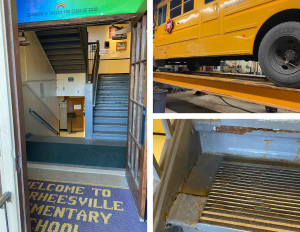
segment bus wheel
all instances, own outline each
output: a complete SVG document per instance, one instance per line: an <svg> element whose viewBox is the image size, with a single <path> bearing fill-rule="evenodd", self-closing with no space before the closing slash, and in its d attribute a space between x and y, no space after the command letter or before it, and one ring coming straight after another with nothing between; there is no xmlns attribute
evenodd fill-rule
<svg viewBox="0 0 300 232"><path fill-rule="evenodd" d="M300 23L296 22L287 22L278 25L270 30L265 36L262 41L259 50L259 63L261 67L263 72L267 77L271 81L276 84L280 86L298 88L300 87Z"/></svg>
<svg viewBox="0 0 300 232"><path fill-rule="evenodd" d="M187 67L189 70L190 71L196 71L197 67L196 68L195 64L191 63L189 63L188 62Z"/></svg>

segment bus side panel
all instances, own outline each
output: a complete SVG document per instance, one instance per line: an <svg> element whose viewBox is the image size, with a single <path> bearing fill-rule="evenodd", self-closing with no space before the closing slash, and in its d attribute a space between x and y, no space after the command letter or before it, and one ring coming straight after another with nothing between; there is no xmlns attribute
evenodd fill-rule
<svg viewBox="0 0 300 232"><path fill-rule="evenodd" d="M167 58L182 57L186 57L193 56L195 53L194 40L190 40L192 41L186 41L172 44L168 45L167 46Z"/></svg>
<svg viewBox="0 0 300 232"><path fill-rule="evenodd" d="M197 25L193 25L195 26L188 27L181 30L179 30L175 31L170 34L167 34L165 38L165 44L170 44L178 42L190 40L195 39L199 38L198 37L199 26Z"/></svg>
<svg viewBox="0 0 300 232"><path fill-rule="evenodd" d="M242 3L226 8L226 3L230 3L231 0L225 0L224 9L224 33L229 34L233 32L239 31L247 38L253 34L248 34L249 29L253 28L259 29L264 23L268 19L272 16L281 11L288 9L296 8L300 8L300 0L259 0L261 1L253 0L245 0ZM250 47L243 47L242 50L251 49L253 54L254 39L252 44L247 43L244 45ZM238 46L240 46L241 42L233 45L232 50L237 52L242 49ZM256 37L256 34L252 36Z"/></svg>
<svg viewBox="0 0 300 232"><path fill-rule="evenodd" d="M257 24L265 19L266 10L271 6L278 5L274 0L250 0L234 1L235 5L232 5L232 0L224 0L224 33L229 33L235 31L247 29L257 27Z"/></svg>
<svg viewBox="0 0 300 232"><path fill-rule="evenodd" d="M167 46L159 46L161 47L156 47L155 50L155 59L166 59L167 57L167 52L166 54L167 48L166 50Z"/></svg>
<svg viewBox="0 0 300 232"><path fill-rule="evenodd" d="M227 34L223 35L208 37L200 39L195 41L195 56L212 56L233 55L251 55L252 51L252 47L255 39L255 35L257 34L257 29L251 29L249 30L241 31Z"/></svg>
<svg viewBox="0 0 300 232"><path fill-rule="evenodd" d="M160 46L165 44L165 35L166 33L164 28L165 26L165 24L162 25L158 27L157 27L155 35L155 42L156 46Z"/></svg>

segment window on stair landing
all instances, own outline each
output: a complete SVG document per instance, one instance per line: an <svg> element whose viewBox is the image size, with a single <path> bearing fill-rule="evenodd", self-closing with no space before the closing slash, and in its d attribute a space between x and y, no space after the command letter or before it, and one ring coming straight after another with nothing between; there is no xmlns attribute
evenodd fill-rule
<svg viewBox="0 0 300 232"><path fill-rule="evenodd" d="M182 1L183 0L171 0L170 5L170 18L174 18L180 15L181 15Z"/></svg>
<svg viewBox="0 0 300 232"><path fill-rule="evenodd" d="M194 9L194 0L184 0L183 10L183 14L184 13L188 12Z"/></svg>
<svg viewBox="0 0 300 232"><path fill-rule="evenodd" d="M159 8L158 11L158 21L157 26L159 26L166 23L166 16L167 4L165 4L165 5Z"/></svg>

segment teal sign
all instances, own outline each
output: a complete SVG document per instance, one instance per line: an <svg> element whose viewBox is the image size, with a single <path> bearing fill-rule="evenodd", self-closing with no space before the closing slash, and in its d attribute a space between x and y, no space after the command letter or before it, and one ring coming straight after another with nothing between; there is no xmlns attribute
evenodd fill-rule
<svg viewBox="0 0 300 232"><path fill-rule="evenodd" d="M104 15L119 14L136 13L139 8L144 0L80 0L62 0L58 1L42 0L17 0L17 7L18 23L23 23L43 21L57 20L77 18L84 17Z"/></svg>

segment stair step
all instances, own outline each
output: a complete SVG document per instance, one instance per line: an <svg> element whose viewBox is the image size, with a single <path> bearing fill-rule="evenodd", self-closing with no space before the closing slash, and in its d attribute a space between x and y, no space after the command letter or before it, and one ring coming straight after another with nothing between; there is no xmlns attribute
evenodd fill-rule
<svg viewBox="0 0 300 232"><path fill-rule="evenodd" d="M96 101L96 105L101 104L108 104L106 103L115 104L128 104L128 98L125 99L124 97L124 99L120 98L111 99L109 98L104 98L98 99L97 97Z"/></svg>
<svg viewBox="0 0 300 232"><path fill-rule="evenodd" d="M127 140L127 135L125 134L126 135L110 134L103 134L95 133L94 135L93 133L93 138L97 139L101 139L116 140Z"/></svg>
<svg viewBox="0 0 300 232"><path fill-rule="evenodd" d="M126 85L128 86L99 86L98 85L97 90L103 91L107 90L116 91L128 91L128 87L130 86Z"/></svg>
<svg viewBox="0 0 300 232"><path fill-rule="evenodd" d="M56 75L57 74L62 73L69 73L67 74L76 73L84 73L87 71L84 69L76 69L78 70L74 69L64 69L60 70L55 70Z"/></svg>
<svg viewBox="0 0 300 232"><path fill-rule="evenodd" d="M128 117L128 111L99 111L95 110L94 113L94 117L100 116L101 118L101 116L104 117Z"/></svg>
<svg viewBox="0 0 300 232"><path fill-rule="evenodd" d="M47 43L43 43L42 45L45 50L50 49L56 49L73 48L81 48L81 44L80 41L74 41L76 42L71 41L73 42L67 41L69 42L59 42Z"/></svg>
<svg viewBox="0 0 300 232"><path fill-rule="evenodd" d="M75 65L73 64L80 65L84 65L84 60L82 59L76 59L72 60L55 60L51 61L51 64L52 66L57 65Z"/></svg>
<svg viewBox="0 0 300 232"><path fill-rule="evenodd" d="M129 79L129 75L100 75L99 78L102 79L107 79L111 80L116 79Z"/></svg>
<svg viewBox="0 0 300 232"><path fill-rule="evenodd" d="M127 123L127 118L114 118L98 117L94 117L94 124L122 124L126 125Z"/></svg>
<svg viewBox="0 0 300 232"><path fill-rule="evenodd" d="M128 104L127 106L123 106L107 105L96 105L94 108L94 109L99 110L104 110L108 111L117 110L121 111L128 110Z"/></svg>
<svg viewBox="0 0 300 232"><path fill-rule="evenodd" d="M97 132L117 132L118 134L120 133L127 132L127 126L111 125L94 125L94 133Z"/></svg>
<svg viewBox="0 0 300 232"><path fill-rule="evenodd" d="M98 96L105 95L112 97L119 96L121 95L128 96L128 90L119 90L121 91L115 90L103 90L99 91L98 89L97 94Z"/></svg>
<svg viewBox="0 0 300 232"><path fill-rule="evenodd" d="M78 65L54 65L53 68L55 70L71 70L69 69L73 70L77 70L79 69L83 70L85 69L85 65L81 65L77 64Z"/></svg>
<svg viewBox="0 0 300 232"><path fill-rule="evenodd" d="M82 56L82 49L80 48L68 48L66 49L55 49L45 50L45 51L47 55L47 56L52 55L64 55L77 54L81 54Z"/></svg>

